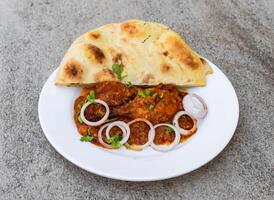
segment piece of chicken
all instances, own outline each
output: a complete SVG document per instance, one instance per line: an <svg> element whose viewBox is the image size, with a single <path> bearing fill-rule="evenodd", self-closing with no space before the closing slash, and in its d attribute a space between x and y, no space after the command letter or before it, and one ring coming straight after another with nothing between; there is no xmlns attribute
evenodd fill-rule
<svg viewBox="0 0 274 200"><path fill-rule="evenodd" d="M171 123L174 116L178 111L183 109L182 103L182 99L185 93L179 91L176 86L170 85L158 85L157 87L144 89L138 88L138 95L131 101L124 105L119 106L112 109L111 115L124 116L134 119L137 118L144 118L148 120L154 124L163 122L167 123Z"/></svg>
<svg viewBox="0 0 274 200"><path fill-rule="evenodd" d="M111 81L106 81L104 82L100 82L90 87L84 88L81 94L81 96L87 96L91 89L92 90L96 93L95 94L96 99L100 99L104 101L108 104L109 107L118 106L126 103L135 97L137 93L137 88L132 86L131 88L126 87L123 83L119 82Z"/></svg>

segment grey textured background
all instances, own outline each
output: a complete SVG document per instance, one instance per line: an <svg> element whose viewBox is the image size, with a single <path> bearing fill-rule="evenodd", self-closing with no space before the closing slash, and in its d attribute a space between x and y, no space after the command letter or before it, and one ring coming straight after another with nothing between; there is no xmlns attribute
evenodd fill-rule
<svg viewBox="0 0 274 200"><path fill-rule="evenodd" d="M273 199L274 191L273 179L274 173L274 142L273 138L274 98L274 0L262 0L198 1L194 0L180 1L121 1L110 1L106 0L90 1L75 0L71 1L55 1L0 0L0 168L0 199L138 199ZM42 132L38 119L37 106L40 91L47 78L58 65L68 46L75 37L93 27L130 18L137 18L165 23L183 35L192 48L218 65L229 78L233 84L238 94L240 105L240 116L238 128L231 142L219 156L203 167L189 174L168 180L156 182L136 183L117 181L97 176L80 169L63 158L50 145Z"/></svg>

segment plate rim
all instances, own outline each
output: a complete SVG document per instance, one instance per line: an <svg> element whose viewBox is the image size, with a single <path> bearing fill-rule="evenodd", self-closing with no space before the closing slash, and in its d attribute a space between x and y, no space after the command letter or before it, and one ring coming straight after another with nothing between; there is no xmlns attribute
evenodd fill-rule
<svg viewBox="0 0 274 200"><path fill-rule="evenodd" d="M58 68L53 71L47 79L44 84L40 92L38 103L38 110L39 122L42 129L43 133L53 148L61 155L67 160L69 161L78 167L94 174L108 178L124 181L140 182L155 181L164 180L176 177L192 172L205 165L211 161L219 155L227 146L231 140L234 135L238 125L239 119L239 102L238 97L236 91L228 77L225 74L219 67L207 59L205 57L205 59L209 64L211 66L215 66L224 76L227 80L228 83L233 90L234 97L236 105L235 106L236 120L234 121L232 134L231 134L229 138L226 142L224 146L214 153L214 155L210 157L200 164L195 167L192 168L181 173L175 173L171 175L164 176L164 175L152 178L147 178L143 177L139 178L126 176L119 176L119 177L103 171L95 170L94 170L83 165L76 160L72 160L68 154L67 156L67 153L63 151L56 145L54 143L46 133L44 125L41 120L42 118L40 109L41 105L41 97L44 90L46 86L46 84L51 77L58 69ZM213 74L214 76L214 70L213 72L212 76Z"/></svg>

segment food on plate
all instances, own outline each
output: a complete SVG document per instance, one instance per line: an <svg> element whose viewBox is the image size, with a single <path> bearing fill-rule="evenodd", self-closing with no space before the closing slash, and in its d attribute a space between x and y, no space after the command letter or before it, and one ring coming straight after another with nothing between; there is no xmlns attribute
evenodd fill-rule
<svg viewBox="0 0 274 200"><path fill-rule="evenodd" d="M84 87L79 97L74 102L74 119L78 131L82 136L80 140L84 142L91 142L104 148L115 149L125 146L129 149L140 151L149 146L158 151L169 151L196 133L199 123L207 115L207 106L203 99L194 93L189 93L179 88L190 86L206 86L206 75L212 73L212 69L205 60L189 47L178 34L163 24L138 20L129 20L124 22L108 24L89 31L76 39L69 48L60 64L55 82L55 85Z"/></svg>
<svg viewBox="0 0 274 200"><path fill-rule="evenodd" d="M176 147L179 143L184 141L193 135L197 131L198 125L198 121L205 117L207 110L206 105L202 98L195 94L189 94L172 84L159 84L155 86L146 87L129 84L116 81L103 81L88 87L84 87L80 95L74 102L74 120L77 127L78 131L82 136L81 141L86 142L91 142L99 146L110 149L116 149L124 146L129 149L139 151L149 146L158 151L168 151Z"/></svg>
<svg viewBox="0 0 274 200"><path fill-rule="evenodd" d="M212 73L212 70L204 59L191 49L179 35L168 27L159 23L136 20L130 20L125 22L108 24L89 31L76 39L69 48L61 62L55 84L69 86L84 86L105 81L114 81L129 82L134 85L148 85L169 84L173 84L181 86L202 86L206 85L206 75Z"/></svg>

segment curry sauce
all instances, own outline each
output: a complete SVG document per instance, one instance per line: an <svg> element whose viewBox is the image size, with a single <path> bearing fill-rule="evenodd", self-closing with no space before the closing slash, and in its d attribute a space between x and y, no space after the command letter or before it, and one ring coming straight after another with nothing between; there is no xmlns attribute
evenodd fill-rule
<svg viewBox="0 0 274 200"><path fill-rule="evenodd" d="M175 85L165 84L160 84L156 86L145 88L138 86L128 86L120 82L112 81L106 81L104 82L97 83L89 87L85 87L78 98L74 101L74 120L79 133L84 136L89 135L94 137L92 143L102 146L98 141L98 132L101 126L89 126L79 120L79 115L82 105L87 101L87 97L91 90L95 93L96 99L100 99L106 102L111 110L107 121L118 120L128 123L128 122L137 118L143 118L148 120L154 125L160 123L167 123L172 124L173 117L178 111L183 110L182 100L187 93L178 89ZM130 125L130 131L131 133L127 144L144 145L148 139L149 126L141 120ZM94 103L89 105L84 112L86 118L91 121L97 121L103 117L106 111L103 105ZM168 144L172 142L175 136L174 132L163 127L158 127L155 131L154 144ZM192 118L186 115L182 115L179 119L179 126L187 130L192 128L194 124ZM117 127L113 127L110 131L110 135L116 134L121 135L122 133L121 129ZM181 142L183 142L191 136L181 136ZM102 135L104 140L106 140L105 129Z"/></svg>

